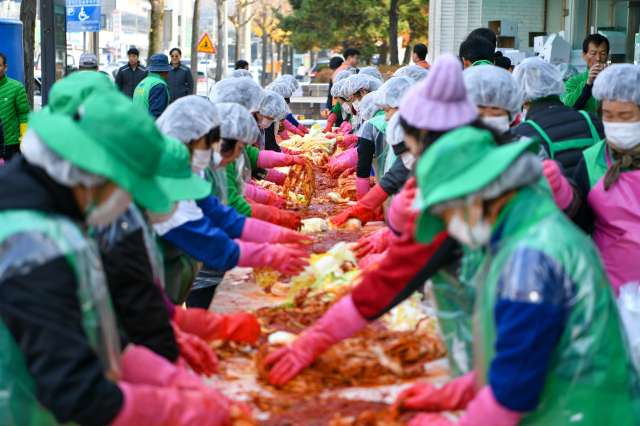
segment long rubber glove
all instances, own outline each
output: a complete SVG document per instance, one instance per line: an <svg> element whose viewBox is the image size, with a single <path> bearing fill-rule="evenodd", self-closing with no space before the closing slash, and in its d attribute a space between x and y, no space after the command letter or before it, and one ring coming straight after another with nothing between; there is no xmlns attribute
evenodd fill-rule
<svg viewBox="0 0 640 426"><path fill-rule="evenodd" d="M260 204L266 205L273 206L279 209L286 207L286 200L271 191L268 190L252 183L245 183L245 196Z"/></svg>
<svg viewBox="0 0 640 426"><path fill-rule="evenodd" d="M265 365L276 363L271 370L268 377L269 382L274 385L283 385L294 377L302 370L308 366L321 354L333 345L364 329L369 322L357 310L350 293L335 304L311 327L306 330L298 339L291 344L280 349L262 360Z"/></svg>
<svg viewBox="0 0 640 426"><path fill-rule="evenodd" d="M297 129L305 134L309 134L309 131L307 127L300 123L299 123L297 127Z"/></svg>
<svg viewBox="0 0 640 426"><path fill-rule="evenodd" d="M387 212L387 219L390 227L396 232L402 234L407 232L407 225L413 222L416 212L411 209L411 205L415 197L417 191L416 178L412 176L405 184L403 188L392 200L389 208Z"/></svg>
<svg viewBox="0 0 640 426"><path fill-rule="evenodd" d="M364 178L356 177L356 189L357 199L360 200L371 190L370 179L371 178Z"/></svg>
<svg viewBox="0 0 640 426"><path fill-rule="evenodd" d="M286 119L283 121L286 131L303 137L304 135L305 134L294 125L287 120Z"/></svg>
<svg viewBox="0 0 640 426"><path fill-rule="evenodd" d="M331 218L331 222L338 226L344 223L351 217L359 218L363 225L377 217L381 214L380 208L385 200L390 196L378 185L375 185L368 194L358 201L356 205L347 209L343 212L335 217Z"/></svg>
<svg viewBox="0 0 640 426"><path fill-rule="evenodd" d="M172 323L173 328L180 355L197 374L203 374L209 377L217 372L216 367L219 363L219 359L206 342L197 336L183 331L174 323Z"/></svg>
<svg viewBox="0 0 640 426"><path fill-rule="evenodd" d="M395 405L408 409L427 411L452 411L464 409L467 405L475 396L475 373L472 371L446 384L438 389L428 382L417 382L409 388L401 392L398 396Z"/></svg>
<svg viewBox="0 0 640 426"><path fill-rule="evenodd" d="M342 155L335 160L331 162L327 170L330 175L335 178L339 176L344 170L357 166L358 160L358 153L357 149L350 149L346 151Z"/></svg>
<svg viewBox="0 0 640 426"><path fill-rule="evenodd" d="M285 210L280 210L272 206L264 206L256 204L251 204L251 210L253 218L261 220L292 229L299 229L301 225L301 217L299 213Z"/></svg>
<svg viewBox="0 0 640 426"><path fill-rule="evenodd" d="M327 124L324 130L322 131L325 133L331 132L333 127L338 118L337 114L332 112L329 116L327 120Z"/></svg>
<svg viewBox="0 0 640 426"><path fill-rule="evenodd" d="M382 253L393 244L393 242L399 238L388 227L384 227L365 236L358 241L353 250L356 255L356 257L361 258L367 255L372 254Z"/></svg>
<svg viewBox="0 0 640 426"><path fill-rule="evenodd" d="M255 343L260 333L260 326L256 316L245 312L241 312L232 314L216 314L200 308L190 308L184 309L178 308L175 313L174 320L175 324L183 331L197 336L206 341L221 339L246 342Z"/></svg>
<svg viewBox="0 0 640 426"><path fill-rule="evenodd" d="M283 139L284 140L288 140L290 139L290 135L289 137L287 130L285 130L277 135Z"/></svg>
<svg viewBox="0 0 640 426"><path fill-rule="evenodd" d="M367 255L363 257L358 260L358 267L361 271L365 271L369 267L374 264L378 264L387 256L388 250L386 250L380 253L372 253Z"/></svg>
<svg viewBox="0 0 640 426"><path fill-rule="evenodd" d="M268 172L267 176L265 178L266 181L271 182L279 186L285 185L284 184L286 180L287 176L287 175L274 169L269 169Z"/></svg>
<svg viewBox="0 0 640 426"><path fill-rule="evenodd" d="M295 244L304 248L308 244L314 241L313 237L279 226L256 219L251 218L247 218L243 227L240 239L247 242L266 243Z"/></svg>
<svg viewBox="0 0 640 426"><path fill-rule="evenodd" d="M288 155L273 151L260 151L257 158L257 166L261 168L270 169L274 167L282 167L291 166L295 164L299 164L304 165L306 160L303 157L295 155Z"/></svg>
<svg viewBox="0 0 640 426"><path fill-rule="evenodd" d="M439 414L431 413L427 414L421 413L414 417L407 425L410 426L515 426L519 424L524 413L510 410L502 406L496 399L490 386L485 386L480 391L476 397L467 405L465 412L457 423L453 423L448 419Z"/></svg>
<svg viewBox="0 0 640 426"><path fill-rule="evenodd" d="M343 172L339 177L338 179L345 178L346 178L357 171L357 167L351 167Z"/></svg>
<svg viewBox="0 0 640 426"><path fill-rule="evenodd" d="M355 145L358 141L358 136L354 134L349 134L351 135L342 136L338 136L336 139L338 147L339 146L346 147L344 148L349 148Z"/></svg>
<svg viewBox="0 0 640 426"><path fill-rule="evenodd" d="M554 201L561 210L567 209L571 204L574 198L574 193L570 183L568 181L562 174L558 164L553 160L543 160L543 172L548 181L551 188L554 194Z"/></svg>
<svg viewBox="0 0 640 426"><path fill-rule="evenodd" d="M342 121L344 122L340 125L338 133L345 134L345 135L351 132L352 131L352 127L350 122L348 121Z"/></svg>
<svg viewBox="0 0 640 426"><path fill-rule="evenodd" d="M275 269L286 275L297 275L303 271L305 266L310 265L305 259L310 258L309 254L301 250L297 246L290 244L261 244L235 240L240 247L240 258L238 262L238 266L245 267L262 267L267 266Z"/></svg>

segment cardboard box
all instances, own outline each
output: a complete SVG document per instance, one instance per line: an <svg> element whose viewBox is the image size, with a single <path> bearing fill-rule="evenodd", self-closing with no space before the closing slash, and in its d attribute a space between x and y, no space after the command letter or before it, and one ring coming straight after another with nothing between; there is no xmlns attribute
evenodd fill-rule
<svg viewBox="0 0 640 426"><path fill-rule="evenodd" d="M517 50L509 50L503 53L504 56L509 58L511 61L512 66L516 66L526 59L526 57L527 57L525 52L521 52Z"/></svg>
<svg viewBox="0 0 640 426"><path fill-rule="evenodd" d="M535 57L538 56L536 52L530 51L526 51L523 53L525 53L527 58L531 57Z"/></svg>
<svg viewBox="0 0 640 426"><path fill-rule="evenodd" d="M488 21L488 27L498 36L509 36L514 37L518 35L518 22L511 20L497 20L495 21Z"/></svg>
<svg viewBox="0 0 640 426"><path fill-rule="evenodd" d="M571 52L571 45L556 34L552 34L546 42L542 52L540 53L540 57L544 60L554 65L557 65L561 63L569 63Z"/></svg>
<svg viewBox="0 0 640 426"><path fill-rule="evenodd" d="M520 46L520 41L519 37L515 36L497 36L497 48L506 48L512 50L519 50Z"/></svg>
<svg viewBox="0 0 640 426"><path fill-rule="evenodd" d="M549 36L538 36L534 38L533 52L537 53L541 53L547 40L548 40Z"/></svg>

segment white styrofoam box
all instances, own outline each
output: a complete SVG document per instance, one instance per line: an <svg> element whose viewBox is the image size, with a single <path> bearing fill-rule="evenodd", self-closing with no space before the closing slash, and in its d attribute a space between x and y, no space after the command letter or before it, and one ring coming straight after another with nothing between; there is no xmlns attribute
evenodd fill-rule
<svg viewBox="0 0 640 426"><path fill-rule="evenodd" d="M534 37L534 44L533 51L536 53L541 53L547 40L548 40L549 36L536 36L538 37Z"/></svg>
<svg viewBox="0 0 640 426"><path fill-rule="evenodd" d="M557 65L561 63L569 63L571 52L571 45L563 39L555 34L551 34L544 47L542 52L540 53L540 57L544 60L554 65Z"/></svg>
<svg viewBox="0 0 640 426"><path fill-rule="evenodd" d="M527 58L532 57L533 57L537 56L536 52L530 51L526 51L523 53L525 53Z"/></svg>
<svg viewBox="0 0 640 426"><path fill-rule="evenodd" d="M565 36L567 35L565 31L563 30L558 32L558 36L565 40L566 42L567 40L567 38Z"/></svg>
<svg viewBox="0 0 640 426"><path fill-rule="evenodd" d="M586 68L586 63L583 58L583 53L581 49L577 49L579 50L572 50L570 54L570 61L569 63L577 67L582 67Z"/></svg>
<svg viewBox="0 0 640 426"><path fill-rule="evenodd" d="M602 30L598 32L598 33L604 36L608 39L610 46L610 54L626 54L626 43L627 37L626 33L621 32L617 31L608 31Z"/></svg>
<svg viewBox="0 0 640 426"><path fill-rule="evenodd" d="M292 93L292 97L300 97L304 96L302 86L300 86Z"/></svg>
<svg viewBox="0 0 640 426"><path fill-rule="evenodd" d="M527 56L525 52L521 52L517 50L510 50L512 51L507 51L503 53L504 56L510 58L512 66L516 66L526 59Z"/></svg>
<svg viewBox="0 0 640 426"><path fill-rule="evenodd" d="M499 36L518 36L518 21L512 20L501 20L499 21L489 21L489 28L493 30ZM496 27L497 31L493 29Z"/></svg>

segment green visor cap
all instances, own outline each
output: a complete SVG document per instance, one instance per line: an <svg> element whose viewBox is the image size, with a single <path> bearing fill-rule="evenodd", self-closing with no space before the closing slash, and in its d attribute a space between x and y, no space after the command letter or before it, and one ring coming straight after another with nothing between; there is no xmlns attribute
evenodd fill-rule
<svg viewBox="0 0 640 426"><path fill-rule="evenodd" d="M466 196L482 189L497 178L524 152L528 150L537 154L539 145L534 139L497 146L491 132L469 126L464 126L447 133L437 140L421 157L416 168L416 177L420 192L414 203L421 211L416 224L414 240L421 243L430 243L437 234L445 229L445 224L440 218L429 213L428 209L441 202Z"/></svg>
<svg viewBox="0 0 640 426"><path fill-rule="evenodd" d="M132 104L130 99L115 90L94 92L81 101L74 114L57 113L58 108L47 108L35 114L30 118L29 125L47 146L60 156L83 170L105 177L130 193L134 200L143 207L157 213L164 213L171 210L172 205L160 187L155 178L156 171L164 145L163 138L149 115ZM76 98L71 97L67 99L70 104L76 102ZM59 108L66 109L61 101Z"/></svg>
<svg viewBox="0 0 640 426"><path fill-rule="evenodd" d="M199 200L204 198L211 194L212 184L192 172L190 166L190 153L186 146L181 142L169 136L164 136L164 150L160 158L157 171L157 180L166 195L171 202L194 199Z"/></svg>

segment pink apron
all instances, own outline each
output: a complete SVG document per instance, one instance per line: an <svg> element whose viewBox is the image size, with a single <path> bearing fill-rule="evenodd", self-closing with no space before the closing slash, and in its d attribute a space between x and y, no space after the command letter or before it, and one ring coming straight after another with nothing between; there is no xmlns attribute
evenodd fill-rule
<svg viewBox="0 0 640 426"><path fill-rule="evenodd" d="M607 192L604 188L604 175L588 193L588 202L594 214L595 230L593 234L593 240L599 249L610 281L617 296L619 292L619 288L626 283L636 281L640 282L640 170L620 172L618 181L611 186ZM612 167L609 151L605 146L605 154L608 168Z"/></svg>

